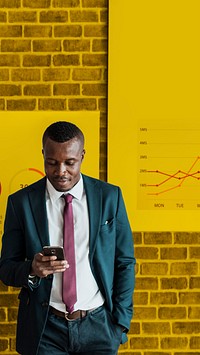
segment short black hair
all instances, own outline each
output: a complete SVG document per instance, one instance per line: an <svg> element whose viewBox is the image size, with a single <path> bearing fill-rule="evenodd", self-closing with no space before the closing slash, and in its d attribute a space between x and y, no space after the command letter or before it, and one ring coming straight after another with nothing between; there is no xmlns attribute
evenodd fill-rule
<svg viewBox="0 0 200 355"><path fill-rule="evenodd" d="M43 146L43 148L48 137L49 138L56 142L62 143L70 140L74 138L75 138L79 139L82 143L84 146L84 136L82 130L74 124L70 122L63 121L59 121L54 123L47 127L43 135L43 136L42 140Z"/></svg>

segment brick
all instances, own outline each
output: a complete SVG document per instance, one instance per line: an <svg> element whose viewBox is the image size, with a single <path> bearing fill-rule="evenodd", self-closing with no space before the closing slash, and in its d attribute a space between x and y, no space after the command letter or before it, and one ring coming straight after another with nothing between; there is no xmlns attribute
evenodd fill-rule
<svg viewBox="0 0 200 355"><path fill-rule="evenodd" d="M158 259L158 248L154 247L137 247L139 246L135 247L135 256L137 260L140 259L146 259L144 260L151 259Z"/></svg>
<svg viewBox="0 0 200 355"><path fill-rule="evenodd" d="M0 110L5 110L5 100L4 99L0 99Z"/></svg>
<svg viewBox="0 0 200 355"><path fill-rule="evenodd" d="M102 112L107 112L107 98L102 98L98 99L98 109Z"/></svg>
<svg viewBox="0 0 200 355"><path fill-rule="evenodd" d="M69 80L70 76L70 69L56 69L51 68L47 69L44 69L43 72L43 80L46 81L65 81Z"/></svg>
<svg viewBox="0 0 200 355"><path fill-rule="evenodd" d="M107 66L107 55L103 54L83 54L82 58L83 66Z"/></svg>
<svg viewBox="0 0 200 355"><path fill-rule="evenodd" d="M173 278L161 278L160 282L161 284L161 289L174 289L178 290L187 288L188 284L187 278L185 277L176 278L172 277Z"/></svg>
<svg viewBox="0 0 200 355"><path fill-rule="evenodd" d="M0 25L0 37L21 37L22 35L22 26L16 25L7 25L3 24L5 25Z"/></svg>
<svg viewBox="0 0 200 355"><path fill-rule="evenodd" d="M146 292L139 292L135 291L133 295L134 304L137 305L147 305L148 301L148 293Z"/></svg>
<svg viewBox="0 0 200 355"><path fill-rule="evenodd" d="M61 44L60 40L34 40L33 43L33 51L36 52L60 52L61 50Z"/></svg>
<svg viewBox="0 0 200 355"><path fill-rule="evenodd" d="M58 26L54 26L54 36L57 37L81 37L82 33L82 27L79 25L62 25Z"/></svg>
<svg viewBox="0 0 200 355"><path fill-rule="evenodd" d="M49 85L42 84L39 84L35 85L28 85L24 86L24 95L31 96L50 96L51 94L51 86Z"/></svg>
<svg viewBox="0 0 200 355"><path fill-rule="evenodd" d="M172 234L169 232L153 233L149 233L145 232L144 235L144 244L152 244L156 245L161 244L172 244Z"/></svg>
<svg viewBox="0 0 200 355"><path fill-rule="evenodd" d="M198 263L196 262L179 262L175 263L172 263L171 266L170 274L173 275L186 275L197 274L198 272Z"/></svg>
<svg viewBox="0 0 200 355"><path fill-rule="evenodd" d="M105 171L101 172L100 170L99 175L99 179L106 182L107 180L107 172Z"/></svg>
<svg viewBox="0 0 200 355"><path fill-rule="evenodd" d="M7 20L7 13L3 11L0 11L0 22L6 22Z"/></svg>
<svg viewBox="0 0 200 355"><path fill-rule="evenodd" d="M51 4L51 0L30 0L32 1L28 0L23 0L23 7L34 8L49 8Z"/></svg>
<svg viewBox="0 0 200 355"><path fill-rule="evenodd" d="M97 108L96 99L81 99L77 98L79 99L69 99L68 104L69 110L73 111L88 110L96 110Z"/></svg>
<svg viewBox="0 0 200 355"><path fill-rule="evenodd" d="M95 52L103 52L107 53L108 51L108 43L107 39L96 39L92 41L92 51Z"/></svg>
<svg viewBox="0 0 200 355"><path fill-rule="evenodd" d="M85 25L84 28L84 36L87 37L103 37L107 38L108 34L108 30L107 26L103 25Z"/></svg>
<svg viewBox="0 0 200 355"><path fill-rule="evenodd" d="M64 99L56 99L51 98L47 99L39 99L38 106L39 110L44 110L61 111L66 110L66 100Z"/></svg>
<svg viewBox="0 0 200 355"><path fill-rule="evenodd" d="M189 288L192 289L196 288L200 288L200 277L191 277L189 283Z"/></svg>
<svg viewBox="0 0 200 355"><path fill-rule="evenodd" d="M188 322L176 322L172 324L172 330L173 334L189 334L200 333L200 322L192 322L186 321Z"/></svg>
<svg viewBox="0 0 200 355"><path fill-rule="evenodd" d="M63 47L64 51L73 52L77 51L80 52L89 52L90 50L90 41L88 40L80 40L76 39L78 40L67 40L63 41Z"/></svg>
<svg viewBox="0 0 200 355"><path fill-rule="evenodd" d="M188 258L187 257L187 248L176 248L170 247L168 248L161 248L160 251L160 255L161 259L169 259L173 260L177 259L179 260Z"/></svg>
<svg viewBox="0 0 200 355"><path fill-rule="evenodd" d="M80 85L78 84L55 84L53 88L53 94L56 95L80 95Z"/></svg>
<svg viewBox="0 0 200 355"><path fill-rule="evenodd" d="M154 335L161 334L170 334L170 323L168 322L143 322L142 325L142 330L143 334L150 335L150 334Z"/></svg>
<svg viewBox="0 0 200 355"><path fill-rule="evenodd" d="M184 350L182 349L187 348L188 344L188 339L185 337L169 337L161 339L161 348L164 349L179 349Z"/></svg>
<svg viewBox="0 0 200 355"><path fill-rule="evenodd" d="M195 304L200 304L200 292L180 292L179 295L179 303L182 304L190 304L188 305Z"/></svg>
<svg viewBox="0 0 200 355"><path fill-rule="evenodd" d="M164 275L168 273L168 263L154 262L149 262L147 263L142 263L141 266L141 274L144 275Z"/></svg>
<svg viewBox="0 0 200 355"><path fill-rule="evenodd" d="M0 84L0 96L12 96L19 95L17 96L21 95L21 86L17 85L7 84Z"/></svg>
<svg viewBox="0 0 200 355"><path fill-rule="evenodd" d="M183 351L185 352L174 352L174 355L200 355L200 352L195 352L197 351L193 352L187 352Z"/></svg>
<svg viewBox="0 0 200 355"><path fill-rule="evenodd" d="M37 12L35 11L9 11L8 16L8 22L11 23L17 23L17 22L21 23L26 22L32 22L32 23L37 21Z"/></svg>
<svg viewBox="0 0 200 355"><path fill-rule="evenodd" d="M45 66L49 67L51 63L51 55L25 55L23 58L23 66L26 67L45 67Z"/></svg>
<svg viewBox="0 0 200 355"><path fill-rule="evenodd" d="M189 248L190 258L191 259L200 259L200 247L196 247L198 246Z"/></svg>
<svg viewBox="0 0 200 355"><path fill-rule="evenodd" d="M21 5L21 0L0 0L0 8L19 8Z"/></svg>
<svg viewBox="0 0 200 355"><path fill-rule="evenodd" d="M4 52L26 52L31 51L31 41L29 40L2 40L1 43L1 51Z"/></svg>
<svg viewBox="0 0 200 355"><path fill-rule="evenodd" d="M107 68L104 68L103 72L104 70L103 79L103 80L107 82L105 83L108 83L108 72Z"/></svg>
<svg viewBox="0 0 200 355"><path fill-rule="evenodd" d="M80 65L80 59L79 55L74 54L68 55L58 54L60 55L54 55L53 60L54 65L57 66L72 66L70 65L76 66Z"/></svg>
<svg viewBox="0 0 200 355"><path fill-rule="evenodd" d="M190 340L190 349L200 349L200 336L195 336L197 337L191 337ZM196 351L195 354L196 355Z"/></svg>
<svg viewBox="0 0 200 355"><path fill-rule="evenodd" d="M68 20L68 11L64 11L60 10L62 11L42 11L40 14L40 22L43 23L55 23L60 22L58 23L67 22Z"/></svg>
<svg viewBox="0 0 200 355"><path fill-rule="evenodd" d="M188 318L191 319L200 319L200 307L189 307L188 310Z"/></svg>
<svg viewBox="0 0 200 355"><path fill-rule="evenodd" d="M147 290L158 289L158 278L156 277L139 277L139 275L136 279L136 283L135 288L138 290Z"/></svg>
<svg viewBox="0 0 200 355"><path fill-rule="evenodd" d="M150 295L150 303L153 304L177 304L177 296L175 292L152 292Z"/></svg>
<svg viewBox="0 0 200 355"><path fill-rule="evenodd" d="M140 334L140 323L132 322L131 321L129 332L129 334Z"/></svg>
<svg viewBox="0 0 200 355"><path fill-rule="evenodd" d="M64 7L62 8L79 7L80 5L80 0L53 0L53 7L62 7L60 8Z"/></svg>
<svg viewBox="0 0 200 355"><path fill-rule="evenodd" d="M32 111L36 109L36 100L34 99L22 99L18 100L7 100L7 110L10 111ZM14 305L13 303L12 306Z"/></svg>
<svg viewBox="0 0 200 355"><path fill-rule="evenodd" d="M17 307L12 307L8 309L8 321L11 322L15 322L17 321L18 309Z"/></svg>
<svg viewBox="0 0 200 355"><path fill-rule="evenodd" d="M103 7L107 8L108 6L108 0L82 0L82 7L92 8L94 7L98 7L103 8Z"/></svg>
<svg viewBox="0 0 200 355"><path fill-rule="evenodd" d="M200 244L200 233L192 232L194 233L188 233L183 232L179 233L174 233L174 244Z"/></svg>
<svg viewBox="0 0 200 355"><path fill-rule="evenodd" d="M105 128L100 128L100 142L102 143L106 143L107 141L107 129Z"/></svg>
<svg viewBox="0 0 200 355"><path fill-rule="evenodd" d="M108 11L106 10L101 10L100 13L100 22L103 22L108 23Z"/></svg>
<svg viewBox="0 0 200 355"><path fill-rule="evenodd" d="M161 352L163 351L156 352L158 351L154 352L148 351L143 354L148 355L171 355L171 352ZM180 353L179 355L181 355Z"/></svg>
<svg viewBox="0 0 200 355"><path fill-rule="evenodd" d="M72 10L74 11L70 11L70 18L71 22L98 22L98 15L97 11L93 11L85 10L82 11L78 10Z"/></svg>
<svg viewBox="0 0 200 355"><path fill-rule="evenodd" d="M0 322L5 322L7 319L7 315L6 308L0 308Z"/></svg>
<svg viewBox="0 0 200 355"><path fill-rule="evenodd" d="M105 84L83 84L82 87L82 94L86 96L106 96L107 92L107 85Z"/></svg>
<svg viewBox="0 0 200 355"><path fill-rule="evenodd" d="M5 81L9 80L9 70L7 69L0 69L0 81ZM1 291L1 286L0 289Z"/></svg>
<svg viewBox="0 0 200 355"><path fill-rule="evenodd" d="M173 319L185 319L187 315L186 309L185 307L181 307L175 306L177 307L160 307L158 310L158 315L159 319L166 319L164 320Z"/></svg>
<svg viewBox="0 0 200 355"><path fill-rule="evenodd" d="M141 337L131 337L130 342L130 348L135 350L140 349L158 349L159 345L159 342L157 337L145 337L139 336Z"/></svg>
<svg viewBox="0 0 200 355"><path fill-rule="evenodd" d="M140 232L135 232L133 233L134 243L135 245L140 244L142 244L142 233Z"/></svg>
<svg viewBox="0 0 200 355"><path fill-rule="evenodd" d="M37 69L13 69L11 72L11 77L12 81L39 81L40 79L40 71Z"/></svg>
<svg viewBox="0 0 200 355"><path fill-rule="evenodd" d="M0 352L9 351L9 339L2 338L1 340L0 338Z"/></svg>
<svg viewBox="0 0 200 355"><path fill-rule="evenodd" d="M81 69L77 68L78 69L73 69L72 74L72 79L75 81L97 81L101 79L101 69L92 69L80 68Z"/></svg>
<svg viewBox="0 0 200 355"><path fill-rule="evenodd" d="M139 307L135 306L134 309L134 319L142 319L140 320L149 319L156 319L156 308L154 307Z"/></svg>
<svg viewBox="0 0 200 355"><path fill-rule="evenodd" d="M9 336L12 335L14 336L16 332L16 324L11 324L1 323L0 326L0 337L5 336L7 336L9 333Z"/></svg>
<svg viewBox="0 0 200 355"><path fill-rule="evenodd" d="M13 353L17 355L16 350L16 337L12 337L11 339L10 337L10 351L11 351L15 352Z"/></svg>
<svg viewBox="0 0 200 355"><path fill-rule="evenodd" d="M47 37L52 37L52 26L46 25L25 25L24 28L24 37L31 37L31 38L36 37L45 38L43 37L49 38Z"/></svg>

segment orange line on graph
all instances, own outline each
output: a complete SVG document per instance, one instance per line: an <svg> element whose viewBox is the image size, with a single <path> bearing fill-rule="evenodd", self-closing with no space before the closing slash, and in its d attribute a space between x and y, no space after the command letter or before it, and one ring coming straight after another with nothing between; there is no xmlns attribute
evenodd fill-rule
<svg viewBox="0 0 200 355"><path fill-rule="evenodd" d="M37 169L33 168L28 168L28 170L36 172L43 176L46 175L44 173Z"/></svg>
<svg viewBox="0 0 200 355"><path fill-rule="evenodd" d="M158 195L172 190L178 188L182 186L186 179L190 177L195 179L200 180L200 172L199 170L195 172L191 173L191 171L200 159L200 157L198 156L190 168L187 172L181 171L183 170L179 170L174 174L173 175L157 170L148 170L145 172L150 173L155 173L167 176L167 178L161 182L157 184L146 184L147 187L159 187L167 182L173 179L178 180L181 182L179 184L167 189L163 190L159 192L152 193L148 193L148 195Z"/></svg>

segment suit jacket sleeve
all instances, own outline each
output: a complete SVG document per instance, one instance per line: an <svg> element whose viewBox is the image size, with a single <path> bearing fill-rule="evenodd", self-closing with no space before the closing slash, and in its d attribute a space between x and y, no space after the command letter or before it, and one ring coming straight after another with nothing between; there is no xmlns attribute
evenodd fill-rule
<svg viewBox="0 0 200 355"><path fill-rule="evenodd" d="M124 203L120 189L119 188L118 206L116 216L116 238L115 261L114 286L113 289L113 315L119 324L120 324L129 330L130 325L130 321L132 317L133 313L133 303L134 277L134 269L135 261L134 257L133 240L132 232L129 223Z"/></svg>
<svg viewBox="0 0 200 355"><path fill-rule="evenodd" d="M28 286L28 276L30 271L32 260L27 260L26 255L26 244L24 238L23 227L18 218L17 212L15 209L11 196L8 199L7 209L6 214L4 228L4 232L2 240L2 247L0 263L0 278L5 284L10 286L17 287Z"/></svg>

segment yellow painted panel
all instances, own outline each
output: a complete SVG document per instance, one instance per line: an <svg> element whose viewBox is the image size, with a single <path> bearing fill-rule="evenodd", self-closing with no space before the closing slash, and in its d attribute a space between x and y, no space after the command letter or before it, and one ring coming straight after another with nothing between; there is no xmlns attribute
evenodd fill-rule
<svg viewBox="0 0 200 355"><path fill-rule="evenodd" d="M199 19L200 9L200 0L144 0L140 1L128 0L122 2L118 0L110 2L109 25L109 83L108 152L108 180L122 187L133 231L199 231L198 223L200 204L200 110L200 45L200 23Z"/></svg>

